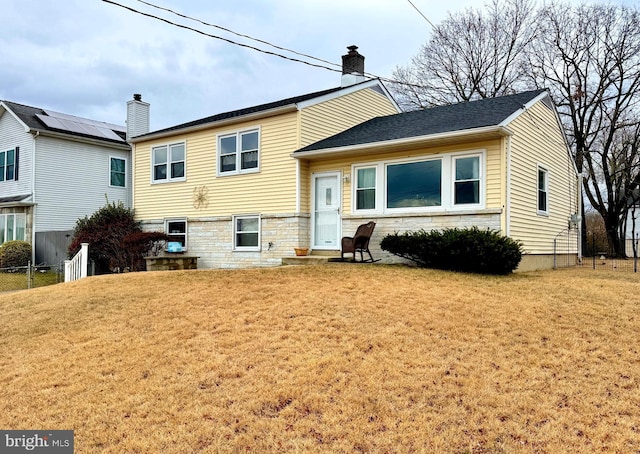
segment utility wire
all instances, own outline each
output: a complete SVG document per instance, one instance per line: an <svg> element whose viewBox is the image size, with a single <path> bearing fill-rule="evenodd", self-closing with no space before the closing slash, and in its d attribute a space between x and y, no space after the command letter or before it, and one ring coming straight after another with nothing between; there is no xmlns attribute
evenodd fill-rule
<svg viewBox="0 0 640 454"><path fill-rule="evenodd" d="M407 0L411 5L431 26L431 27L435 29L436 28L434 25L421 11L411 0Z"/></svg>
<svg viewBox="0 0 640 454"><path fill-rule="evenodd" d="M300 53L294 50L284 47L279 46L267 41L249 36L249 35L239 33L227 28L198 19L158 5L153 4L143 0L136 0L139 2L151 7L165 11L180 17L194 21L207 26L216 28L235 35L241 37L249 39L267 45L276 49L288 52L307 58L341 68L341 65L303 53Z"/></svg>
<svg viewBox="0 0 640 454"><path fill-rule="evenodd" d="M174 26L201 34L201 35L220 40L266 54L282 58L291 61L304 64L313 67L320 68L335 72L342 72L342 69L335 68L326 66L321 64L313 63L303 60L286 56L279 53L273 52L216 35L202 31L192 27L174 22L164 18L145 12L138 10L126 5L124 5L112 0L102 0L103 2L117 6L137 14L161 21ZM394 84L418 88L427 88L417 84L413 84L382 77L366 72L363 74L367 77ZM310 58L320 61L325 61L311 56ZM342 66L334 63L328 63L338 67ZM197 19L189 18L193 20L203 23L205 23ZM173 13L180 16L187 17L178 13ZM237 33L231 32L239 36L244 36ZM303 56L304 54L293 52L299 55ZM274 45L268 44L274 47L279 47ZM164 9L162 7L157 8ZM150 5L156 7L155 5Z"/></svg>
<svg viewBox="0 0 640 454"><path fill-rule="evenodd" d="M168 24L181 28L192 31L211 38L217 39L236 45L270 55L275 56L292 61L305 64L314 67L321 68L336 72L341 72L340 69L331 68L326 66L309 62L295 58L288 57L284 55L262 49L246 44L241 43L219 36L208 33L182 24L176 23L164 18L152 14L137 10L133 8L116 2L111 0L101 0L104 2L123 8L135 13L151 18L162 21Z"/></svg>

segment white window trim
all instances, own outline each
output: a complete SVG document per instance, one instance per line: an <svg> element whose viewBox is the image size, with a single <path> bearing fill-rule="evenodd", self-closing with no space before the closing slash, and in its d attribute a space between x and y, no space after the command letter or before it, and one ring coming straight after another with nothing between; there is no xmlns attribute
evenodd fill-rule
<svg viewBox="0 0 640 454"><path fill-rule="evenodd" d="M16 171L16 148L10 148L5 150L0 150L0 154L2 154L2 173L0 177L0 182L9 181L16 181L15 177ZM7 157L9 152L13 152L13 163L14 169L12 178L8 179L6 175L8 165L7 162Z"/></svg>
<svg viewBox="0 0 640 454"><path fill-rule="evenodd" d="M216 135L216 176L221 177L242 174L247 174L260 172L261 164L261 157L262 153L261 148L261 128L258 126L238 130L220 133ZM257 165L255 168L245 169L241 169L241 142L240 137L243 134L252 132L258 132L258 150ZM221 172L221 155L219 151L221 149L220 145L221 139L232 136L236 136L236 167L234 171Z"/></svg>
<svg viewBox="0 0 640 454"><path fill-rule="evenodd" d="M351 214L357 215L374 214L380 215L391 214L434 213L450 211L472 211L485 208L486 200L486 149L468 150L457 152L419 156L410 158L359 163L351 165ZM441 196L441 206L404 208L387 208L387 166L392 165L427 161L440 160L442 165ZM476 156L480 157L480 204L454 204L455 159ZM376 210L356 210L357 169L376 167Z"/></svg>
<svg viewBox="0 0 640 454"><path fill-rule="evenodd" d="M352 166L352 199L351 204L353 213L366 215L367 214L376 214L381 210L379 194L381 186L381 170L379 164L356 164ZM375 190L375 207L372 209L357 209L357 196L358 170L363 169L368 169L373 167L376 171Z"/></svg>
<svg viewBox="0 0 640 454"><path fill-rule="evenodd" d="M537 167L535 184L536 190L536 210L538 215L544 216L548 216L550 213L550 193L549 189L550 185L550 172L548 167L542 164L538 163ZM544 172L546 177L545 180L546 207L546 210L540 210L539 207L540 203L539 196L540 189L539 188L539 178L540 171Z"/></svg>
<svg viewBox="0 0 640 454"><path fill-rule="evenodd" d="M456 209L472 209L476 210L485 206L485 202L484 198L485 190L484 191L486 177L484 170L485 165L484 162L485 161L483 152L476 152L472 153L462 153L460 154L456 153L451 155L451 206ZM456 164L457 159L472 158L477 156L479 159L479 202L474 204L455 204ZM463 180L466 181L473 181L471 180Z"/></svg>
<svg viewBox="0 0 640 454"><path fill-rule="evenodd" d="M16 240L15 236L17 231L18 219L22 220L21 224L24 226L25 235L26 236L19 241L27 241L26 234L27 227L26 224L26 213L14 213L12 212L8 213L0 213L0 220L2 223L2 229L3 235L0 239L0 245L7 241L11 241ZM12 229L14 237L10 239L5 238L8 231L8 224L9 216L13 216L13 229Z"/></svg>
<svg viewBox="0 0 640 454"><path fill-rule="evenodd" d="M175 142L163 144L151 147L151 157L150 161L151 167L151 173L150 178L152 184L162 184L176 182L186 181L187 165L187 148L185 140L180 142ZM171 147L176 145L183 145L184 149L184 170L184 177L171 178ZM167 150L167 159L166 163L167 167L167 178L162 180L155 180L155 150L166 146Z"/></svg>
<svg viewBox="0 0 640 454"><path fill-rule="evenodd" d="M126 157L116 156L112 155L110 156L109 157L109 166L108 183L109 187L118 188L127 188L128 186L127 182L128 178L128 162ZM111 161L112 159L116 159L124 161L124 166L125 170L124 175L124 186L120 186L114 185L111 182L111 172L112 174Z"/></svg>
<svg viewBox="0 0 640 454"><path fill-rule="evenodd" d="M173 235L168 231L169 223L172 222L184 222L185 224L185 229L184 238L185 236L184 246L182 250L182 252L187 252L188 248L188 220L185 218L168 218L164 219L164 233L167 235Z"/></svg>
<svg viewBox="0 0 640 454"><path fill-rule="evenodd" d="M239 251L237 252L248 251L253 251L251 252L261 251L261 230L262 224L261 219L261 215L257 214L245 214L243 215L233 215L232 220L232 233L233 237L232 241L233 247L233 251ZM237 235L236 237L237 232L236 228L238 219L254 219L257 218L258 222L258 242L257 246L237 246L236 243Z"/></svg>

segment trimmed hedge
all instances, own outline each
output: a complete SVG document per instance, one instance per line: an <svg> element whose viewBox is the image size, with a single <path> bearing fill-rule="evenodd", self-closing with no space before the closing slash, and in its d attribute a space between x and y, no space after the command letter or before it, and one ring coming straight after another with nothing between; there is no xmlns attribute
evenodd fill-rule
<svg viewBox="0 0 640 454"><path fill-rule="evenodd" d="M16 240L14 241L10 241L3 243L0 247L0 268L20 267L27 266L31 258L32 251L31 244L24 241Z"/></svg>
<svg viewBox="0 0 640 454"><path fill-rule="evenodd" d="M485 274L509 274L516 269L521 260L523 251L521 243L492 230L481 230L475 227L461 229L457 228L448 228L441 231L435 230L428 232L424 230L386 235L381 242L381 248L397 256L405 258L415 262L419 267L433 268L445 270Z"/></svg>

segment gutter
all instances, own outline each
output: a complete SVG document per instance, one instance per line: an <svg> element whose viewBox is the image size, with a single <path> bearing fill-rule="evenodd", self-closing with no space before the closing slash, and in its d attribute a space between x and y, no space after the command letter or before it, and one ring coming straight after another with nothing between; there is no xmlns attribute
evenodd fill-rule
<svg viewBox="0 0 640 454"><path fill-rule="evenodd" d="M84 143L126 151L130 150L129 144L125 142L119 143L106 140L95 139L87 137L72 135L53 131L37 129L30 129L31 134L35 137L42 136L52 137L77 142Z"/></svg>
<svg viewBox="0 0 640 454"><path fill-rule="evenodd" d="M422 145L426 142L436 141L451 140L461 138L472 135L490 135L509 136L514 135L506 126L491 126L480 128L463 130L405 138L359 144L332 148L327 148L315 150L293 152L289 156L299 159L304 159L320 157L328 157L345 153L361 151L386 147L393 147L418 145Z"/></svg>
<svg viewBox="0 0 640 454"><path fill-rule="evenodd" d="M141 136L130 138L129 142L133 144L141 142L173 136L180 134L186 134L216 127L258 119L277 115L289 112L293 112L298 110L297 104L291 104L289 105L239 116L217 120L187 127L168 130L145 134Z"/></svg>

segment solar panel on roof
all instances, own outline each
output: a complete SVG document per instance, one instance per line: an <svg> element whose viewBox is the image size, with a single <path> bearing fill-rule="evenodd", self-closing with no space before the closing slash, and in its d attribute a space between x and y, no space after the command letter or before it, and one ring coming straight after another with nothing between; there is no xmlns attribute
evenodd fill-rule
<svg viewBox="0 0 640 454"><path fill-rule="evenodd" d="M124 142L124 140L109 127L107 123L95 122L90 123L86 122L76 121L77 120L84 120L79 117L75 117L70 115L56 113L58 116L50 116L38 114L36 116L48 127L55 129L87 135L98 138L114 140Z"/></svg>
<svg viewBox="0 0 640 454"><path fill-rule="evenodd" d="M83 124L90 125L103 128L107 128L111 130L126 132L126 128L123 126L100 121L75 116L58 112L47 110L44 111L51 117L67 120Z"/></svg>

